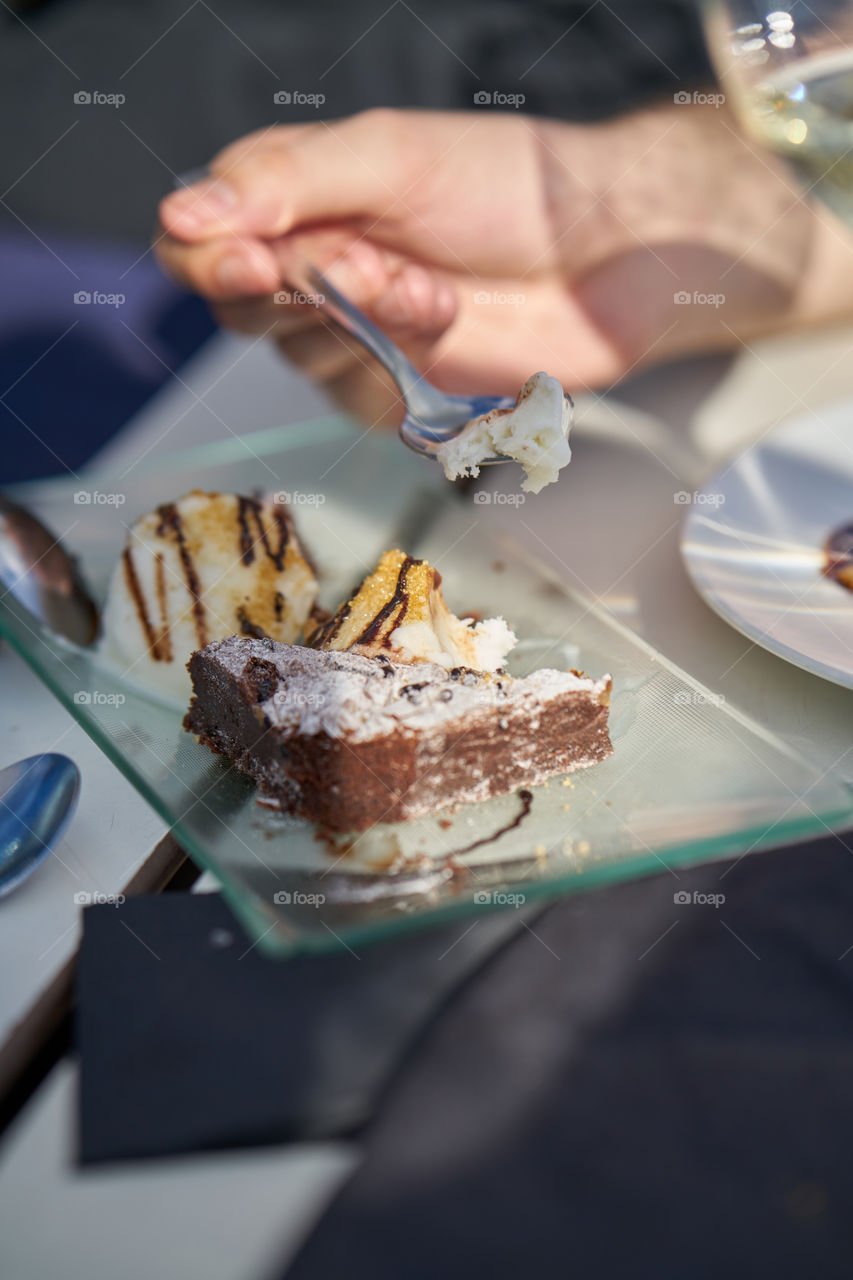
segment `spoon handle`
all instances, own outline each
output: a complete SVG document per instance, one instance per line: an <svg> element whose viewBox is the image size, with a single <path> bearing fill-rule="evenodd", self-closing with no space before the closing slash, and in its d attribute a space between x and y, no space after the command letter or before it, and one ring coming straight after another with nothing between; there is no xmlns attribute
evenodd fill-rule
<svg viewBox="0 0 853 1280"><path fill-rule="evenodd" d="M408 403L412 392L418 384L423 385L421 376L402 351L347 298L314 266L308 266L307 271L311 285L318 291L317 305L369 350L393 378Z"/></svg>
<svg viewBox="0 0 853 1280"><path fill-rule="evenodd" d="M303 281L293 280L294 285L306 286L306 292L316 291L315 304L361 343L383 366L398 386L410 412L428 412L435 398L442 396L421 375L397 346L375 325L312 264L306 261L302 267ZM211 177L207 165L186 171L175 178L173 188L177 190Z"/></svg>

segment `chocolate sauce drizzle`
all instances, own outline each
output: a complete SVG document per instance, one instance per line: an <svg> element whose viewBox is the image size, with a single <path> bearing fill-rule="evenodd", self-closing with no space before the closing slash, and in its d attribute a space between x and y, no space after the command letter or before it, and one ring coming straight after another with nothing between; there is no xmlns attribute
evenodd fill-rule
<svg viewBox="0 0 853 1280"><path fill-rule="evenodd" d="M829 536L824 547L826 559L822 572L826 576L833 579L846 589L853 591L853 521L834 530Z"/></svg>
<svg viewBox="0 0 853 1280"><path fill-rule="evenodd" d="M278 572L282 572L290 537L290 525L286 514L276 508L272 509L272 518L278 534L278 546L274 549L270 544L268 532L262 520L263 503L255 497L238 496L238 520L240 531L240 550L242 563L247 566L254 562L258 543L262 546L264 552L273 562ZM250 528L250 522L254 523L257 536L253 537Z"/></svg>
<svg viewBox="0 0 853 1280"><path fill-rule="evenodd" d="M199 647L204 647L208 641L206 614L201 595L200 583L194 562L187 546L180 514L174 503L166 503L156 509L160 520L156 531L158 536L165 537L167 533L171 533L177 545L187 587L193 601L193 614Z"/></svg>
<svg viewBox="0 0 853 1280"><path fill-rule="evenodd" d="M522 789L517 794L521 804L521 809L512 821L489 836L481 838L462 848L453 851L450 857L456 857L468 853L477 848L494 842L512 830L517 828L530 812L532 807L533 795L530 790Z"/></svg>
<svg viewBox="0 0 853 1280"><path fill-rule="evenodd" d="M390 597L360 634L352 641L352 645L367 644L380 638L387 646L392 631L403 622L409 606L408 577L410 569L425 562L406 556L400 567L394 589ZM363 583L356 587L334 615L314 631L309 641L310 647L321 648L330 643L336 638L351 612L353 603L363 588ZM393 625L384 626L393 618ZM436 573L436 585L441 580Z"/></svg>
<svg viewBox="0 0 853 1280"><path fill-rule="evenodd" d="M410 556L406 556L400 568L394 590L390 598L354 642L356 644L366 644L378 638L385 623L394 617L394 628L389 627L388 632L384 638L386 642L390 631L401 624L408 610L409 603L408 584L408 575L412 567L419 563Z"/></svg>
<svg viewBox="0 0 853 1280"><path fill-rule="evenodd" d="M319 625L307 640L309 646L315 648L321 648L329 641L334 640L351 611L351 605L361 588L359 586L354 588L350 595L334 614Z"/></svg>
<svg viewBox="0 0 853 1280"><path fill-rule="evenodd" d="M270 639L269 635L260 625L253 623L249 616L245 606L239 605L236 611L236 616L240 626L240 633L245 636L251 637L257 639Z"/></svg>
<svg viewBox="0 0 853 1280"><path fill-rule="evenodd" d="M131 549L127 547L122 554L122 560L126 586L135 606L138 618L146 639L148 650L153 661L172 661L172 649L169 623L164 558L158 554L155 560L155 588L160 619L159 629L155 630L147 611L147 605L132 557Z"/></svg>
<svg viewBox="0 0 853 1280"><path fill-rule="evenodd" d="M149 651L153 660L158 661L165 660L158 643L158 638L155 633L148 615L146 603L132 558L130 548L125 548L122 555L123 570L128 591L134 603L140 623L144 633Z"/></svg>
<svg viewBox="0 0 853 1280"><path fill-rule="evenodd" d="M173 659L165 572L165 560L163 555L158 553L155 560L155 588L160 618L160 628L156 642L158 653L154 660L159 660L159 652L162 647L162 660L169 662Z"/></svg>
<svg viewBox="0 0 853 1280"><path fill-rule="evenodd" d="M122 554L126 584L153 660L169 662L173 658L164 555L157 553L154 566L154 582L160 626L156 627L149 616L147 603L129 547ZM287 551L291 537L291 523L286 513L273 509L271 518L276 530L275 546L271 545L270 533L263 523L264 504L256 497L237 496L241 562L247 566L254 562L259 544L279 572L283 572ZM161 538L171 537L176 544L187 589L192 599L192 611L199 648L208 643L207 619L198 573L188 545L180 513L175 502L157 507L158 523L155 534ZM236 611L242 634L261 639L268 638L268 633L252 621L245 608ZM275 617L280 623L286 610L286 597L277 590L273 603ZM253 525L258 535L253 536Z"/></svg>

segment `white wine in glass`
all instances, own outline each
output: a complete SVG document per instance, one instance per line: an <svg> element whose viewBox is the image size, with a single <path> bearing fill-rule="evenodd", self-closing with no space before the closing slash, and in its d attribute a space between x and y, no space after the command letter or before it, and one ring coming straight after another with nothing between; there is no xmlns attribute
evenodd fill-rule
<svg viewBox="0 0 853 1280"><path fill-rule="evenodd" d="M843 0L792 0L781 10L755 0L710 0L705 7L705 25L711 54L725 97L745 128L756 140L787 158L806 187L849 223L853 223L853 4Z"/></svg>

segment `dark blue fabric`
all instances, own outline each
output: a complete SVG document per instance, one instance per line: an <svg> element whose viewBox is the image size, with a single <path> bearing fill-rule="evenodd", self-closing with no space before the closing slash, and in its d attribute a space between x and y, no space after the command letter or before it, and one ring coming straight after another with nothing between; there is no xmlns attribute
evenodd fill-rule
<svg viewBox="0 0 853 1280"><path fill-rule="evenodd" d="M204 303L178 290L161 274L145 243L96 242L40 228L41 241L23 230L0 235L0 430L0 484L76 470L107 441L213 332L214 324ZM82 295L91 301L74 301Z"/></svg>
<svg viewBox="0 0 853 1280"><path fill-rule="evenodd" d="M496 1280L570 1275L684 1280L849 1277L853 1264L853 856L849 840L831 838L814 844L596 892L558 904L500 954L444 1015L398 1083L370 1133L366 1160L287 1272L288 1280L320 1280L338 1274L354 1280L466 1280L477 1274ZM721 906L674 903L675 891L726 894Z"/></svg>

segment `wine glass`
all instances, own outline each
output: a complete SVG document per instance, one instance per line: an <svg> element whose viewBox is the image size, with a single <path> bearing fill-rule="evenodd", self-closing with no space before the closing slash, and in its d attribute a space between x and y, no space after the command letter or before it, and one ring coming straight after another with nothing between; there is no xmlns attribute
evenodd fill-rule
<svg viewBox="0 0 853 1280"><path fill-rule="evenodd" d="M704 6L705 26L710 52L725 97L750 135L790 161L804 185L849 223L853 223L853 3L847 0L783 0L784 8L772 8L772 0L708 0Z"/></svg>

